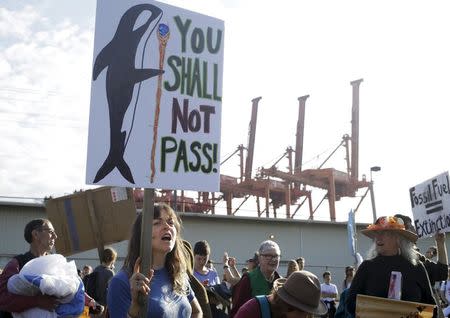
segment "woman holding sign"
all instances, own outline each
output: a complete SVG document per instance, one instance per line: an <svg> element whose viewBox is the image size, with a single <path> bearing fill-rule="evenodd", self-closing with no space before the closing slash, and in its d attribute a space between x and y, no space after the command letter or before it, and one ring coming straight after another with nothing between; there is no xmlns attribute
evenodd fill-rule
<svg viewBox="0 0 450 318"><path fill-rule="evenodd" d="M138 300L140 293L148 296L148 308L147 317L165 317L169 318L194 317L202 317L202 312L199 304L189 284L186 269L186 260L182 240L180 236L180 222L174 211L168 205L155 205L152 235L152 269L147 276L139 272L140 266L140 260L139 256L140 246L142 215L139 214L133 226L127 254L123 268L112 279L109 286L107 300L111 318L138 317L141 306Z"/></svg>
<svg viewBox="0 0 450 318"><path fill-rule="evenodd" d="M427 274L423 264L418 260L418 256L414 249L414 243L417 239L417 235L411 231L406 230L402 218L390 217L381 217L373 224L361 232L373 240L373 245L368 253L368 259L363 262L358 269L350 287L346 304L348 312L354 315L355 311L357 294L362 294L372 296L424 303L429 304L435 304Z"/></svg>

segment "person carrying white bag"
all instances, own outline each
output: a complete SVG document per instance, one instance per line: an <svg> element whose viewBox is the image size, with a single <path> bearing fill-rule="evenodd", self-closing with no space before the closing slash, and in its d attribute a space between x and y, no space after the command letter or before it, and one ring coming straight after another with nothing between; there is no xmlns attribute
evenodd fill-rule
<svg viewBox="0 0 450 318"><path fill-rule="evenodd" d="M32 308L22 312L12 314L14 318L25 318L40 317L44 318L69 317L77 317L83 312L84 306L84 288L81 279L78 275L74 261L67 262L65 257L58 254L48 255L33 259L23 266L19 274L13 275L8 281L8 291L14 294L33 296L41 294L56 297L59 303L53 312L39 308Z"/></svg>
<svg viewBox="0 0 450 318"><path fill-rule="evenodd" d="M21 294L17 294L8 290L8 282L14 275L19 274L19 278L14 278L11 282L11 288L24 288L24 286L19 287L12 283L14 280L21 281L25 284L27 283L20 278L19 272L31 261L49 255L54 246L57 235L50 221L46 219L36 219L27 223L24 230L24 238L30 245L29 251L23 254L17 255L8 262L0 276L0 318L7 318L13 317L12 313L22 313L28 310L37 308L49 313L55 311L63 300L67 302L67 299L59 299L58 293L52 294L40 292L40 288L35 296L27 296L33 290L36 285L40 287L40 283L43 283L42 287L49 286L50 281L57 285L55 278L51 278L54 269L50 268L50 272L46 273L47 279L40 277L32 267L28 267L35 272L27 272L33 274L27 278L34 279L33 287L28 285L29 289L28 293ZM93 300L78 289L76 292L83 296L83 303L89 303L90 299L95 304ZM62 262L61 256L55 256L50 263L59 259L60 265ZM69 296L67 288L61 293ZM72 291L75 285L74 280L72 280ZM32 317L46 317L39 315L35 315ZM67 270L72 265L68 265L69 267L63 267ZM80 284L75 287L83 288ZM76 268L74 272L76 275ZM32 278L33 275L37 277ZM63 258L66 264L65 258Z"/></svg>

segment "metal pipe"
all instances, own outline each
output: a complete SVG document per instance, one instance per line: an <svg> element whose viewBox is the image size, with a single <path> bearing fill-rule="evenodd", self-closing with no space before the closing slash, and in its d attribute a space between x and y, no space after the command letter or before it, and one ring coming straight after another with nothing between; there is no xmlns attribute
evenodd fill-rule
<svg viewBox="0 0 450 318"><path fill-rule="evenodd" d="M258 97L252 100L252 111L251 118L249 126L248 147L245 170L245 180L250 180L251 178L253 160L256 131L257 118L258 104L262 97Z"/></svg>
<svg viewBox="0 0 450 318"><path fill-rule="evenodd" d="M359 88L360 84L364 79L359 79L350 83L352 86L352 118L351 123L352 127L351 142L351 178L354 180L358 180L358 176L359 144Z"/></svg>
<svg viewBox="0 0 450 318"><path fill-rule="evenodd" d="M297 124L296 137L296 147L295 151L294 170L296 172L300 172L302 169L303 142L304 134L305 109L306 100L309 98L309 95L305 95L298 98L299 104L299 112Z"/></svg>
<svg viewBox="0 0 450 318"><path fill-rule="evenodd" d="M373 181L371 180L369 184L370 193L372 209L373 217L373 222L375 223L377 219L377 214L376 210L375 199L374 190Z"/></svg>

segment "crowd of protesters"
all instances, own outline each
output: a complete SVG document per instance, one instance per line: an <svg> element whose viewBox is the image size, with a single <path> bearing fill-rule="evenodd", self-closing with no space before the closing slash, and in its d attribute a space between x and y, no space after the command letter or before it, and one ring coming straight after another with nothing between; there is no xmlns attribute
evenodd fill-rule
<svg viewBox="0 0 450 318"><path fill-rule="evenodd" d="M114 269L117 253L113 248L105 248L100 265L94 269L86 264L78 273L86 291L82 300L84 309L90 308L90 317L133 318L142 316L143 299L147 298L147 308L146 317L175 317L246 318L261 317L265 318L320 317L340 318L355 317L357 295L360 294L436 305L434 317L450 317L450 289L445 234L439 233L435 236L436 246L431 246L423 256L416 247L417 236L409 218L403 215L381 217L361 233L374 240L367 257L358 268L346 266L344 280L336 286L332 281L333 272L327 271L320 273L322 284L316 275L304 269L306 260L303 256L288 261L286 275L279 274L281 248L273 239L261 242L253 256L245 261L245 266L239 269L237 260L226 252L223 256L223 275L219 276L210 258L211 247L207 240L196 242L193 246L182 238L180 219L168 205L155 205L151 244L152 248L151 269L148 273L141 272L141 261L140 254L142 215L138 214L133 226L123 267L116 273ZM64 316L56 313L62 302L61 298L42 294L28 296L15 294L9 290L8 280L20 272L23 267L34 259L48 255L54 247L57 235L50 221L45 219L36 219L25 225L24 238L30 245L29 251L14 257L0 274L0 318L13 317L32 308L40 308L59 317ZM396 278L401 279L400 290L394 290ZM79 317L89 317L89 312L84 311L79 313ZM92 290L92 281L97 285Z"/></svg>

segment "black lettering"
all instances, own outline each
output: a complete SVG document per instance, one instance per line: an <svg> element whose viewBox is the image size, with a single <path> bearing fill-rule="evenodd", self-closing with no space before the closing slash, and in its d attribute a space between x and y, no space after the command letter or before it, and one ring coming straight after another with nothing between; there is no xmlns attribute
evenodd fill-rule
<svg viewBox="0 0 450 318"><path fill-rule="evenodd" d="M444 192L446 194L448 194L447 184L446 186L446 184L442 184L441 186L442 188L442 192L441 196L443 196Z"/></svg>
<svg viewBox="0 0 450 318"><path fill-rule="evenodd" d="M187 99L183 99L183 111L181 111L177 98L173 98L172 109L172 123L171 132L175 134L177 131L177 118L184 133L188 131L188 106L189 100Z"/></svg>
<svg viewBox="0 0 450 318"><path fill-rule="evenodd" d="M417 203L417 197L415 195L415 187L411 187L409 193L410 191L410 200L412 208L414 208Z"/></svg>
<svg viewBox="0 0 450 318"><path fill-rule="evenodd" d="M439 227L441 230L445 228L445 225L444 224L442 215L438 217L437 221L439 225Z"/></svg>
<svg viewBox="0 0 450 318"><path fill-rule="evenodd" d="M445 215L445 221L446 227L449 227L450 225L450 215L446 214L448 215Z"/></svg>
<svg viewBox="0 0 450 318"><path fill-rule="evenodd" d="M433 232L431 224L427 221L424 221L425 232L427 236L428 235L431 234Z"/></svg>
<svg viewBox="0 0 450 318"><path fill-rule="evenodd" d="M419 237L422 237L423 236L422 232L423 234L423 229L421 223L420 225L419 220L414 220L416 231Z"/></svg>
<svg viewBox="0 0 450 318"><path fill-rule="evenodd" d="M438 190L439 193L439 185L437 181L437 179L433 179L432 182L434 196L435 200L437 200L436 187Z"/></svg>
<svg viewBox="0 0 450 318"><path fill-rule="evenodd" d="M215 107L207 105L200 105L199 110L204 113L204 119L203 123L204 129L203 128L204 133L209 133L210 131L210 125L211 119L210 115L213 114L215 114Z"/></svg>
<svg viewBox="0 0 450 318"><path fill-rule="evenodd" d="M199 111L194 109L194 110L191 111L189 115L189 130L193 132L197 132L200 130L201 126L201 117Z"/></svg>
<svg viewBox="0 0 450 318"><path fill-rule="evenodd" d="M447 181L446 186L447 192L445 193L449 194L450 192L450 185L449 176L450 175L446 174L446 181Z"/></svg>

